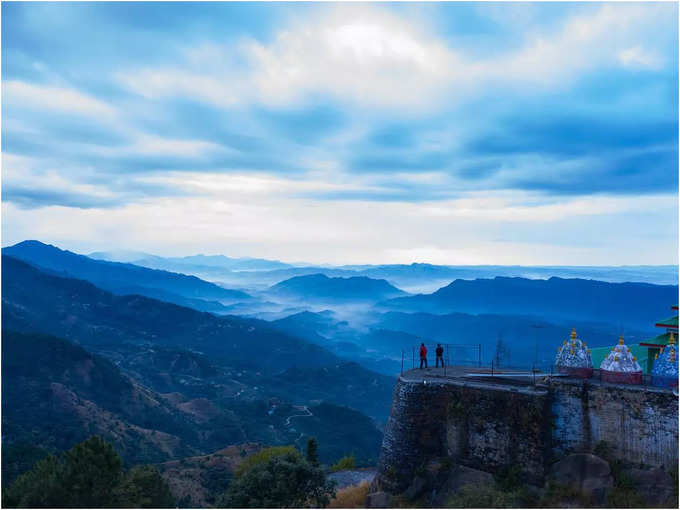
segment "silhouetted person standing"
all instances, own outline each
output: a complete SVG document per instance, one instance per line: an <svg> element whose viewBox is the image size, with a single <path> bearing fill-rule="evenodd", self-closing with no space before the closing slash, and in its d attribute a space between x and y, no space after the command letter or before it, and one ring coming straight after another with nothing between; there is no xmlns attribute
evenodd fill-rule
<svg viewBox="0 0 680 510"><path fill-rule="evenodd" d="M440 361L441 362L441 366L444 367L443 354L444 350L441 344L437 344L436 353L436 368L440 367L439 366Z"/></svg>
<svg viewBox="0 0 680 510"><path fill-rule="evenodd" d="M425 343L421 343L420 350L419 349L420 359L420 369L423 369L423 363L426 369L427 367L427 349L424 344Z"/></svg>

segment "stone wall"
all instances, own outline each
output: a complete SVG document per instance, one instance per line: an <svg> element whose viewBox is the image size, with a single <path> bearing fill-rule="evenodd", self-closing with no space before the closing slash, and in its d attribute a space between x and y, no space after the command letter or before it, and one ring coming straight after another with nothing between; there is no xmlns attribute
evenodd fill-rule
<svg viewBox="0 0 680 510"><path fill-rule="evenodd" d="M590 451L602 441L606 442L613 457L629 462L668 468L678 463L678 399L671 391L647 387L614 385L566 380L552 382L552 412L554 416L553 445L554 454L559 456L571 451Z"/></svg>
<svg viewBox="0 0 680 510"><path fill-rule="evenodd" d="M424 468L429 461L448 459L457 464L488 471L507 465L518 465L529 480L536 481L543 478L550 447L549 396L547 389L516 389L512 392L508 387L490 384L472 383L457 380L417 382L402 378L397 381L390 418L386 427L374 489L397 493L405 489L418 471Z"/></svg>
<svg viewBox="0 0 680 510"><path fill-rule="evenodd" d="M601 441L606 441L614 457L634 463L669 467L678 463L678 398L667 390L609 385L572 380L554 380L550 385L522 387L502 384L472 382L461 378L419 380L410 372L399 378L395 387L391 415L385 430L378 471L373 488L397 494L404 491L415 475L424 470L430 461L447 462L493 473L504 466L515 466L527 482L542 485L552 463L569 452L590 451Z"/></svg>

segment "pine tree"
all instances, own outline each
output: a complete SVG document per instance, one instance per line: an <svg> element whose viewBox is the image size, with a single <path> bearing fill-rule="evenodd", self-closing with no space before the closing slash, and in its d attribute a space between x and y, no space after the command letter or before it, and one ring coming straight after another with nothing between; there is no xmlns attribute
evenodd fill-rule
<svg viewBox="0 0 680 510"><path fill-rule="evenodd" d="M312 465L316 467L320 466L319 465L318 450L318 445L317 441L315 437L309 437L307 441L306 454L306 460Z"/></svg>
<svg viewBox="0 0 680 510"><path fill-rule="evenodd" d="M157 469L151 466L144 465L134 467L127 472L123 477L120 483L114 490L114 495L113 500L118 507L125 508L169 508L174 506L174 501L168 485L161 476Z"/></svg>
<svg viewBox="0 0 680 510"><path fill-rule="evenodd" d="M240 476L234 479L226 493L219 500L217 506L221 508L281 508L326 507L335 495L335 483L326 479L325 473L318 467L313 466L296 451L273 456L263 463L257 464Z"/></svg>

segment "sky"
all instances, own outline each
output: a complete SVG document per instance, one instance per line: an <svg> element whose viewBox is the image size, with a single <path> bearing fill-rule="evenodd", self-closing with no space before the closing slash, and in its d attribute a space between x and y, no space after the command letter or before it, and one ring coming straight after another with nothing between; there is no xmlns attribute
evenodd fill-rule
<svg viewBox="0 0 680 510"><path fill-rule="evenodd" d="M173 256L206 253L335 264L390 263L573 265L678 264L678 8L676 3L159 3L2 3L2 246L33 238L83 253L99 250L133 250Z"/></svg>

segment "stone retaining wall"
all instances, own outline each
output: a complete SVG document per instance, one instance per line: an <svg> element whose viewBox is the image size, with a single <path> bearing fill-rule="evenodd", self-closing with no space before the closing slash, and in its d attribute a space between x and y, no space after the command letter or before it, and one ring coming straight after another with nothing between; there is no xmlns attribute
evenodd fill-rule
<svg viewBox="0 0 680 510"><path fill-rule="evenodd" d="M521 387L504 384L472 382L462 378L418 380L412 371L397 379L390 418L386 426L377 474L372 491L381 490L395 494L404 491L415 476L433 460L466 466L492 473L505 466L515 466L527 482L540 485L545 481L552 463L571 451L591 451L601 440L607 442L614 457L634 463L667 467L678 464L678 398L668 390L605 384L574 380L554 380L550 385Z"/></svg>

